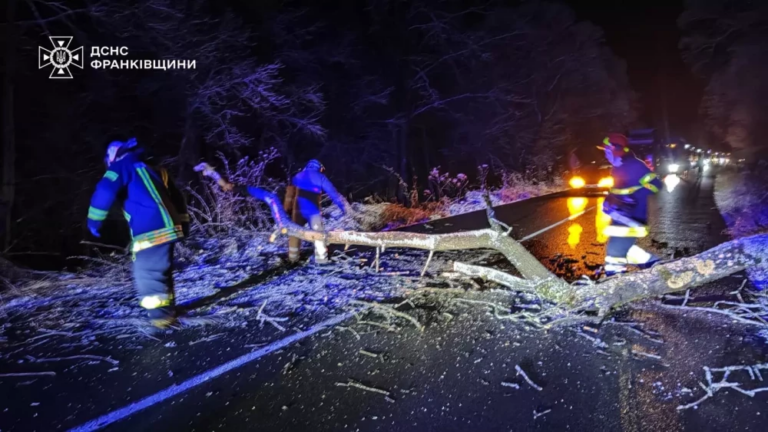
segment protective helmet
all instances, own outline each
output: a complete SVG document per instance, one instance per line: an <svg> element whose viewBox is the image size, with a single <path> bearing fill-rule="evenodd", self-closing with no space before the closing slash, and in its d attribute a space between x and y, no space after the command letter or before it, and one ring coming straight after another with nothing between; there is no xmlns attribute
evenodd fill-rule
<svg viewBox="0 0 768 432"><path fill-rule="evenodd" d="M105 163L109 166L116 161L119 160L129 152L133 150L137 147L137 142L136 138L130 138L129 140L124 142L120 141L114 141L109 144L106 155L105 159Z"/></svg>
<svg viewBox="0 0 768 432"><path fill-rule="evenodd" d="M307 170L316 170L322 172L326 169L325 168L318 160L313 159L308 162L305 168Z"/></svg>
<svg viewBox="0 0 768 432"><path fill-rule="evenodd" d="M618 156L622 156L630 152L628 145L628 141L627 137L621 134L617 133L610 133L603 141L603 145L596 148L603 150L607 149L612 151L614 155Z"/></svg>

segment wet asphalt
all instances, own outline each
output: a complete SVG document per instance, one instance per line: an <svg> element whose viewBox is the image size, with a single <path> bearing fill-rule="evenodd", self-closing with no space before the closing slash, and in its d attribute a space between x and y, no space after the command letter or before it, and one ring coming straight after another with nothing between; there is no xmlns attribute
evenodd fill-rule
<svg viewBox="0 0 768 432"><path fill-rule="evenodd" d="M658 301L647 301L623 310L615 319L635 325L607 323L594 331L576 327L539 331L494 316L478 305L453 305L421 331L405 325L397 331L347 331L348 322L318 333L241 366L168 399L153 404L103 428L110 431L168 430L181 431L514 431L537 430L629 431L728 430L765 431L768 396L764 393L753 398L723 391L694 410L678 411L675 407L701 397L702 367L766 361L768 350L750 328L731 325L721 318L660 308ZM103 361L46 363L45 371L55 371L57 376L1 379L0 431L65 431L160 392L285 336L268 328L215 330L227 335L207 342L204 331L181 332L161 342L113 340L92 353L120 361L119 367ZM569 280L591 274L602 259L605 239L597 235L607 220L599 211L601 198L574 196L536 198L496 209L497 218L514 227L513 236L520 239L554 225L585 210L584 215L557 225L524 243L552 270ZM728 239L720 233L725 227L711 199L712 179L706 179L700 185L682 183L671 193L663 192L651 200L652 236L642 242L644 247L666 257L693 254ZM477 228L487 225L483 211L406 229L438 233ZM704 288L709 293L723 293L739 287L743 279L738 275ZM541 390L534 388L515 373L517 364Z"/></svg>

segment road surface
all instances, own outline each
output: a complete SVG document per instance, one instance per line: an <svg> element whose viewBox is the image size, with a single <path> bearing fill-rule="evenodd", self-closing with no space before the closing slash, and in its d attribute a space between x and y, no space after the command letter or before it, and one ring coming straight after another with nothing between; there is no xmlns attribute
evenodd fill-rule
<svg viewBox="0 0 768 432"><path fill-rule="evenodd" d="M719 318L664 309L654 300L624 310L614 323L605 323L600 329L566 328L537 332L491 313L483 303L459 302L432 312L423 333L406 323L390 331L357 325L342 315L324 317L325 321L297 332L279 333L267 327L184 331L160 342L106 341L88 353L99 358L49 362L44 370L56 373L55 377L3 378L0 384L5 399L0 406L0 431L108 430L113 431L162 430L195 431L253 430L268 431L431 431L588 430L592 431L765 430L766 393L753 397L723 392L695 409L678 411L676 407L702 397L703 367L765 361L766 345L749 328L731 325ZM513 236L525 240L526 246L555 272L570 280L591 274L602 259L605 239L597 234L607 221L598 211L598 197L564 197L535 199L497 208L497 218L514 227ZM672 193L662 193L651 202L652 237L645 246L663 255L695 253L725 240L720 233L724 227L711 198L711 180L697 187L682 184ZM407 229L438 233L478 228L486 224L482 211ZM737 289L742 280L736 276L704 289L714 293ZM467 294L465 300L493 301L492 293ZM490 265L505 265L488 253L481 259ZM56 358L50 351L37 358ZM518 366L531 381L516 372ZM206 341L211 332L220 336Z"/></svg>

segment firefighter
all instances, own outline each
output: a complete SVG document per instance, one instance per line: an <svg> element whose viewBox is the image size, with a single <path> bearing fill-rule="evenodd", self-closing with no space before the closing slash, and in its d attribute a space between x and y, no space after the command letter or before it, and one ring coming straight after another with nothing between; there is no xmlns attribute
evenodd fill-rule
<svg viewBox="0 0 768 432"><path fill-rule="evenodd" d="M604 212L611 217L611 225L607 227L604 233L609 237L606 253L604 271L608 275L626 272L628 264L648 267L659 259L636 245L636 239L648 236L647 215L647 201L649 196L659 192L662 186L661 180L648 167L645 163L634 156L630 151L627 138L623 135L614 133L605 138L604 145L597 148L604 150L606 158L613 167L612 172L614 183L604 203Z"/></svg>
<svg viewBox="0 0 768 432"><path fill-rule="evenodd" d="M92 197L88 215L88 227L93 236L100 237L99 231L114 201L121 201L124 215L129 224L132 238L133 270L134 282L139 298L139 303L147 312L151 324L160 330L172 326L176 321L173 274L174 243L188 235L189 221L185 200L164 168L147 165L143 150L133 138L125 142L115 141L109 144L105 161L107 168Z"/></svg>
<svg viewBox="0 0 768 432"><path fill-rule="evenodd" d="M284 204L285 210L294 222L302 226L309 222L311 230L323 232L324 228L321 211L321 193L326 193L339 208L342 216L347 214L349 207L346 201L323 173L324 169L323 165L317 160L311 160L304 169L293 177L292 184L287 188ZM243 196L252 196L258 199L263 199L262 190L256 187L241 185L235 185L222 178L212 167L203 162L194 169L216 180L224 191L232 191ZM315 244L315 264L325 264L329 262L326 243L318 240ZM294 237L289 237L289 253L288 257L290 262L297 262L299 258L301 239Z"/></svg>
<svg viewBox="0 0 768 432"><path fill-rule="evenodd" d="M286 211L292 215L293 221L299 225L303 225L308 222L313 231L323 231L324 227L320 205L322 192L327 194L340 210L343 217L347 212L348 206L346 201L324 174L325 168L318 160L310 160L303 170L296 174L292 180L293 188L289 187L286 196ZM315 264L324 264L329 262L326 244L322 241L315 241ZM301 242L300 238L290 237L289 242L289 262L298 262Z"/></svg>

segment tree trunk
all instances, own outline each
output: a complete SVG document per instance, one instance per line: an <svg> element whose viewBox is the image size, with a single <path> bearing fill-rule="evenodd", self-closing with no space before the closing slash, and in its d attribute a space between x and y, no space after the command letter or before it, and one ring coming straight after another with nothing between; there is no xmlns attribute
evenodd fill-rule
<svg viewBox="0 0 768 432"><path fill-rule="evenodd" d="M185 185L192 181L192 175L193 171L191 168L195 166L201 159L201 147L198 134L198 130L195 126L195 115L194 111L189 109L185 121L184 134L179 151L179 179L181 183Z"/></svg>
<svg viewBox="0 0 768 432"><path fill-rule="evenodd" d="M15 152L14 103L14 91L13 76L15 72L17 28L13 23L15 19L15 12L17 0L8 0L7 6L5 68L3 83L3 100L2 104L3 120L3 188L2 192L4 212L4 249L8 249L11 243L12 233L12 213L15 195L15 162L16 156Z"/></svg>
<svg viewBox="0 0 768 432"><path fill-rule="evenodd" d="M757 268L768 272L768 234L761 234L728 242L694 256L658 265L653 268L606 280L591 285L573 286L556 277L518 242L507 235L493 220L491 228L448 234L431 235L402 232L365 232L333 231L324 234L308 230L290 223L278 224L283 232L310 241L324 238L328 243L386 248L410 248L437 251L480 249L490 249L499 251L512 263L525 280L521 285L507 284L509 288L529 291L531 286L543 298L568 308L591 308L605 313L612 307L643 298L659 296L666 293L694 288L749 268ZM456 263L454 270L464 272L477 277L479 267ZM280 216L281 206L270 205L276 221L289 221L286 216ZM490 274L498 270L487 269L485 277L500 283L504 280L515 280ZM272 198L276 204L280 202L275 197L264 199L268 204Z"/></svg>
<svg viewBox="0 0 768 432"><path fill-rule="evenodd" d="M490 228L447 234L423 234L404 232L360 232L344 231L316 232L293 223L284 210L276 195L255 187L256 198L268 203L278 228L272 239L279 233L311 242L322 239L329 244L337 244L376 247L382 250L386 248L408 248L428 250L432 252L477 249L489 249L499 251L512 263L523 279L492 269L460 263L454 263L454 271L486 278L520 291L533 291L542 298L567 309L597 309L602 316L615 306L639 299L659 296L666 293L694 288L749 268L757 269L765 274L768 270L768 234L761 234L727 242L694 256L661 264L649 269L586 285L571 285L553 275L542 263L502 229L502 224L495 219L493 208L488 207L487 211ZM485 197L488 204L491 198Z"/></svg>
<svg viewBox="0 0 768 432"><path fill-rule="evenodd" d="M422 136L422 140L421 144L422 148L424 161L423 162L423 166L428 173L433 167L431 161L431 147L428 135L427 136L426 127L421 126Z"/></svg>

